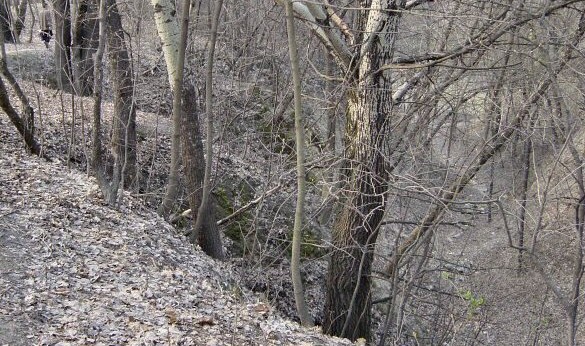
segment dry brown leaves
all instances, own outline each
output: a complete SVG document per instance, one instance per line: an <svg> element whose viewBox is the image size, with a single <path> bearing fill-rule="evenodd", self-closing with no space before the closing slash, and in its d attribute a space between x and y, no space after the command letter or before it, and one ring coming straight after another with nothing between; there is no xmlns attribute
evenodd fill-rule
<svg viewBox="0 0 585 346"><path fill-rule="evenodd" d="M0 329L0 343L52 345L156 345L341 345L350 343L344 340L325 337L316 329L305 329L278 316L268 304L239 285L229 264L214 261L193 247L168 224L154 213L142 207L142 202L126 194L121 205L115 209L103 204L99 190L92 179L81 173L69 170L59 161L49 163L24 153L21 143L5 116L0 116L0 224L2 231L0 246L3 256L0 262L0 322L15 320L18 328L7 329L6 324Z"/></svg>

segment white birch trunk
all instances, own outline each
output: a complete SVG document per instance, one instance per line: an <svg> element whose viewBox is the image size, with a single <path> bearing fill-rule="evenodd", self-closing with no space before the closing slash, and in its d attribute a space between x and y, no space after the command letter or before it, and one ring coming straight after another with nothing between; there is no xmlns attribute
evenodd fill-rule
<svg viewBox="0 0 585 346"><path fill-rule="evenodd" d="M180 35L180 31L176 15L177 14L175 6L173 2L169 0L151 0L154 10L154 16L157 29L160 38L162 42L162 48L164 56L171 88L174 88L174 82L177 72Z"/></svg>

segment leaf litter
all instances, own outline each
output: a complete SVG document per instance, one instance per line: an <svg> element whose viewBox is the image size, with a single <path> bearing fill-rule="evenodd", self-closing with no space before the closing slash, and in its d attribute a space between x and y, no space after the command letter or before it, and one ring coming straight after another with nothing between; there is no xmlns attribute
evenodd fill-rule
<svg viewBox="0 0 585 346"><path fill-rule="evenodd" d="M194 247L170 225L155 213L145 208L140 200L124 193L122 203L115 209L104 204L99 189L92 178L67 168L57 161L49 163L25 153L22 144L5 118L0 117L0 272L0 344L19 345L319 345L337 345L352 344L347 340L325 336L316 328L303 328L299 324L283 318L268 302L239 283L232 264L213 260Z"/></svg>

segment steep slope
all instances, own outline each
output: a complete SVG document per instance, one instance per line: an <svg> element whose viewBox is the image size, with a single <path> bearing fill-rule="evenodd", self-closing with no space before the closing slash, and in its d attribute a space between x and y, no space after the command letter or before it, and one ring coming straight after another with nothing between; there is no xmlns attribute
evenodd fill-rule
<svg viewBox="0 0 585 346"><path fill-rule="evenodd" d="M316 329L305 329L294 323L281 318L267 302L238 285L229 265L214 261L193 247L168 224L130 195L126 195L117 209L104 205L94 181L81 173L67 170L63 163L56 160L50 163L24 153L19 139L4 116L0 117L0 344L63 344L85 345L89 344L248 345L345 345L348 341L324 336Z"/></svg>

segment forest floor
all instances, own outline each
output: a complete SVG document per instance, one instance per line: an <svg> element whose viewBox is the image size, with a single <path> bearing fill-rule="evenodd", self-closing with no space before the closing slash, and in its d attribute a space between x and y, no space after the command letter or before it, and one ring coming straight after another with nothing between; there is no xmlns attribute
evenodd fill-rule
<svg viewBox="0 0 585 346"><path fill-rule="evenodd" d="M305 329L281 317L281 312L291 317L292 298L286 260L272 261L287 250L258 259L259 266L242 274L242 262L215 262L194 248L171 226L154 213L147 197L125 193L121 205L115 209L104 205L94 181L83 173L83 134L89 129L78 122L71 127L71 98L52 89L49 77L52 73L52 52L36 41L30 44L7 46L11 67L35 103L45 148L56 159L49 163L24 153L22 142L4 116L0 119L0 345L63 344L301 345L344 345L347 341L325 337L316 329ZM543 280L533 269L520 274L517 269L517 252L508 246L502 215L495 213L490 223L482 207L467 207L463 201L483 201L487 177L480 174L462 194L457 209L448 211L445 221L464 222L460 227L438 227L433 236L433 255L424 282L412 299L411 310L405 312L404 333L419 337L410 344L437 344L437 334L441 332L450 345L559 345L562 339L563 314ZM278 164L270 148L258 149L262 144L242 113L232 118L239 132L227 133L216 156L222 181L234 182L257 195L290 178L282 179L291 163L282 155ZM164 181L169 147L169 119L154 112L138 114L139 136L144 138L141 148L153 148L141 157L149 166L153 181ZM279 236L287 231L283 224L290 219L295 188L285 184L266 204L261 212L276 210L270 219L243 223L242 232L254 233L269 230ZM322 305L322 278L326 262L320 258L306 262L311 268L306 287L313 315L317 316ZM388 225L382 230L377 247L381 258L390 255L399 230L397 225ZM496 189L501 196L508 194L518 171L495 177ZM415 221L427 211L425 205L409 210L409 214L391 216ZM77 145L69 161L65 158L68 151L71 128L75 128ZM374 299L383 298L389 293L377 280ZM312 191L308 197L313 212L320 203L320 197ZM169 94L156 90L146 90L141 97L162 94L155 103ZM513 199L503 201L511 211L518 209ZM237 89L234 104L243 103L243 93ZM77 105L91 110L90 103L77 98ZM380 322L384 307L378 304L376 322ZM547 270L569 270L562 262L557 269L551 264ZM111 103L104 102L104 114L111 114ZM147 193L157 194L161 192L147 187ZM159 77L163 85L166 77L163 70ZM252 106L261 110L266 105L258 103ZM420 326L435 326L426 331Z"/></svg>
<svg viewBox="0 0 585 346"><path fill-rule="evenodd" d="M338 345L351 344L346 340L324 336L317 328L308 329L282 317L263 294L251 292L241 284L233 266L225 262L214 261L192 246L169 224L144 205L142 200L126 193L116 209L104 204L95 181L82 172L70 167L70 163L56 155L51 163L27 154L20 139L6 117L0 116L0 246L0 345L156 345ZM26 87L29 94L45 97L52 92L42 84L43 78L31 78L30 73L50 67L50 52L39 42L18 46L18 53L9 47L9 55L18 54L19 68L15 75L37 81L34 91L31 84ZM45 116L58 99L53 93L54 101L41 103L45 109L41 118L46 147L53 153L61 151L54 135L60 131L59 115Z"/></svg>

